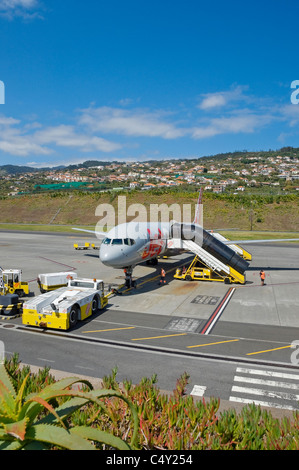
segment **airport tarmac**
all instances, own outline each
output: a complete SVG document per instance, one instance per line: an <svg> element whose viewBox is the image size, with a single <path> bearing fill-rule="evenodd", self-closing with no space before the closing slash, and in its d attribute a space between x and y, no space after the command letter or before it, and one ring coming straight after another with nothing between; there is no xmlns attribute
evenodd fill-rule
<svg viewBox="0 0 299 470"><path fill-rule="evenodd" d="M299 341L299 244L273 243L245 245L253 257L246 275L247 281L245 285L214 282L184 281L173 278L176 268L187 264L193 259L193 255L186 254L167 259L161 259L156 267L141 265L134 269L133 277L137 282L136 289L126 290L121 288L121 295L111 295L107 308L78 324L76 328L67 332L56 332L23 326L21 317L0 321L0 338L9 354L18 349L23 362L36 366L49 365L57 371L100 377L110 373L115 364L120 364L121 378L129 377L135 384L142 377L157 373L161 388L167 390L186 368L191 377L188 392L192 394L192 389L205 391L205 396L219 396L224 403L253 401L251 393L257 394L256 386L249 390L245 386L240 392L235 380L240 380L240 370L247 374L263 374L267 377L286 377L291 383L289 387L298 388L298 361L294 364L291 359L293 341ZM107 289L120 287L124 282L123 272L102 265L99 259L98 250L74 250L74 244L95 243L100 242L87 235L16 232L0 232L1 268L20 268L23 272L23 280L29 282L31 295L38 295L37 274L75 269L79 277L100 278L104 280ZM281 390L282 383L271 380L267 390L261 390L262 403L266 406L297 409L298 395ZM160 287L160 264L166 269L167 284ZM260 285L259 272L262 267L266 273L266 282L264 286ZM268 402L273 393L278 397L275 404ZM258 377L245 379L256 384Z"/></svg>
<svg viewBox="0 0 299 470"><path fill-rule="evenodd" d="M233 292L217 323L223 322L294 328L299 328L299 244L271 243L245 245L254 256L246 273L246 285L234 284L228 285L221 282L196 281L188 282L172 278L177 267L188 264L194 256L186 254L167 259L162 259L156 267L144 265L137 266L134 270L133 276L137 283L137 288L109 298L109 309L163 316L208 320L225 296L229 289L233 288ZM74 243L83 244L87 241L97 244L101 242L88 236L74 234L25 233L0 231L1 267L6 268L20 268L23 272L23 280L28 281L32 294L39 294L36 278L38 274L74 269L79 277L102 278L107 286L118 287L124 283L123 272L105 266L100 262L97 249L75 250ZM167 285L160 286L159 265L163 265L166 271ZM266 273L265 286L260 285L259 272L262 267Z"/></svg>

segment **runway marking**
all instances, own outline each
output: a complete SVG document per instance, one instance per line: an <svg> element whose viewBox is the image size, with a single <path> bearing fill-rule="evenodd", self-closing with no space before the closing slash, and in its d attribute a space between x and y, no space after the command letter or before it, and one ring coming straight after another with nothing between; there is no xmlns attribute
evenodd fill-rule
<svg viewBox="0 0 299 470"><path fill-rule="evenodd" d="M299 375L295 374L291 374L283 372L279 372L267 370L254 369L238 367L236 372L251 374L251 375L255 375L271 377L276 377L280 378L287 379L299 380Z"/></svg>
<svg viewBox="0 0 299 470"><path fill-rule="evenodd" d="M297 409L291 406L285 405L281 405L277 403L261 401L262 400L254 400L231 396L229 400L229 401L236 402L244 404L249 404L253 403L257 405L266 407L282 409L293 411L296 411Z"/></svg>
<svg viewBox="0 0 299 470"><path fill-rule="evenodd" d="M238 385L233 385L231 390L232 394L229 398L230 401L234 401L242 403L254 403L258 405L277 408L293 410L298 409L295 404L299 398L298 394L277 390L278 389L286 389L298 391L299 387L298 381L299 375L275 371L237 367L234 381ZM263 400L270 399L268 398L283 401L293 401L292 405ZM272 380L275 378L289 380L289 382L283 382L279 380ZM249 398L250 395L256 396L260 396L261 399ZM263 387L260 389L254 387L250 388L251 385L259 386ZM239 386L242 382L245 386ZM243 396L238 396L235 394L242 394Z"/></svg>
<svg viewBox="0 0 299 470"><path fill-rule="evenodd" d="M132 338L132 341L144 340L151 339L165 338L177 336L182 336L188 334L186 333L182 333L178 334L169 335L159 336L152 337L140 338Z"/></svg>
<svg viewBox="0 0 299 470"><path fill-rule="evenodd" d="M44 257L40 256L38 257L47 261L54 262L52 263L58 264L65 267L75 270L77 269L77 268L61 263L51 259Z"/></svg>
<svg viewBox="0 0 299 470"><path fill-rule="evenodd" d="M299 395L285 392L272 391L259 389L244 387L237 386L233 386L232 388L232 392L237 392L250 394L255 395L261 395L265 397L271 398L275 398L287 400L291 400L298 401L299 399Z"/></svg>
<svg viewBox="0 0 299 470"><path fill-rule="evenodd" d="M259 385L277 386L278 387L283 388L287 388L295 390L299 390L299 386L298 384L271 380L263 379L241 376L235 376L234 380L237 382L241 382Z"/></svg>
<svg viewBox="0 0 299 470"><path fill-rule="evenodd" d="M88 367L84 365L85 366L75 365L75 367L86 370L89 370L94 371L94 368Z"/></svg>
<svg viewBox="0 0 299 470"><path fill-rule="evenodd" d="M154 281L160 278L161 277L159 273L158 275L155 275L155 276L145 280L139 283L138 281L137 285L137 289L140 286L142 286L147 283ZM185 265L187 263L184 263L178 266L173 267L166 271L166 274L168 274ZM134 288L131 287L121 292L124 293L129 291Z"/></svg>
<svg viewBox="0 0 299 470"><path fill-rule="evenodd" d="M45 361L53 363L55 363L55 361L53 360L48 359L39 357L37 359L41 361Z"/></svg>
<svg viewBox="0 0 299 470"><path fill-rule="evenodd" d="M217 322L220 317L235 291L235 288L230 288L227 292L224 297L211 316L202 330L201 333L202 334L208 335L211 331Z"/></svg>
<svg viewBox="0 0 299 470"><path fill-rule="evenodd" d="M233 339L235 340L230 340L217 342L211 343L201 344L199 345L187 346L187 348L194 348L207 346L220 344L232 342L236 342L240 340L238 339Z"/></svg>
<svg viewBox="0 0 299 470"><path fill-rule="evenodd" d="M207 387L206 386L194 385L194 386L191 392L190 391L190 395L196 396L203 397L203 396L205 392Z"/></svg>
<svg viewBox="0 0 299 470"><path fill-rule="evenodd" d="M290 348L293 346L291 345L287 345L289 346L285 346L272 349L267 350L259 351L248 353L245 355L252 355L265 353L269 352L283 349Z"/></svg>
<svg viewBox="0 0 299 470"><path fill-rule="evenodd" d="M133 326L131 327L116 328L110 329L94 330L86 331L81 332L83 333L87 333L102 332L111 331L124 330L133 329L137 328Z"/></svg>

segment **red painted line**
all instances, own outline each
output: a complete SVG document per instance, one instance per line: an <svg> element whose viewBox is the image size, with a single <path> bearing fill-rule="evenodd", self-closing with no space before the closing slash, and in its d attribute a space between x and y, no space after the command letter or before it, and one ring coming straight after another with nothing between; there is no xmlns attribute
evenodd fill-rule
<svg viewBox="0 0 299 470"><path fill-rule="evenodd" d="M65 267L69 268L73 270L76 270L77 268L61 263L51 259L40 256L39 258L52 262L56 264L58 264Z"/></svg>
<svg viewBox="0 0 299 470"><path fill-rule="evenodd" d="M221 302L214 311L204 327L203 328L201 332L201 334L205 334L206 331L223 305L230 294L232 292L233 288L230 288L224 297Z"/></svg>

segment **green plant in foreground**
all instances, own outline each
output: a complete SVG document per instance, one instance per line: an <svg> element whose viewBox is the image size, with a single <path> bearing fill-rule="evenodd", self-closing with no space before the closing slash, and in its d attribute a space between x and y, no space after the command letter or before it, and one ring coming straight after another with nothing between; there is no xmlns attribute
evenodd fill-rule
<svg viewBox="0 0 299 470"><path fill-rule="evenodd" d="M122 384L116 380L117 366L109 376L103 378L103 389L99 391L93 390L89 382L73 378L57 382L47 368L31 374L29 366L19 367L17 356L5 361L6 374L0 369L0 449L81 449L90 448L94 449L129 448L154 450L219 450L299 450L299 411L294 412L293 418L285 417L281 420L273 416L270 410L264 410L254 404L247 405L238 412L233 408L219 412L220 399L214 398L196 400L186 392L189 376L186 372L178 379L174 390L170 393L161 392L157 385L157 374L149 378L144 377L138 384L133 385L131 381L125 380ZM79 392L69 390L73 386L78 387L77 382L83 382ZM137 433L137 419L139 424Z"/></svg>
<svg viewBox="0 0 299 470"><path fill-rule="evenodd" d="M31 393L26 396L25 391L30 372L24 379L17 390L15 387L4 364L0 364L0 450L10 450L25 449L29 450L48 449L55 447L71 450L95 450L103 444L120 450L126 450L132 448L137 435L138 427L138 416L132 402L115 390L93 390L92 386L88 381L75 378L66 378L46 386L42 391ZM134 424L133 434L130 445L118 437L91 426L69 426L69 419L73 413L89 403L95 403L104 413L106 409L100 398L117 397L126 402L132 413ZM77 390L70 388L75 384L81 382L90 390L86 391ZM58 399L63 399L62 404L58 404Z"/></svg>

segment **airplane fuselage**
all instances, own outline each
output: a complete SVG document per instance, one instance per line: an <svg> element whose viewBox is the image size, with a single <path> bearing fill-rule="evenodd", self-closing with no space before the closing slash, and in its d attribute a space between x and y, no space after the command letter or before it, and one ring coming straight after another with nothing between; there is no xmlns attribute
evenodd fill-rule
<svg viewBox="0 0 299 470"><path fill-rule="evenodd" d="M125 224L120 224L108 232L106 237L101 244L99 255L103 264L109 266L116 268L124 268L130 266L134 266L143 262L155 259L166 251L167 247L167 241L170 236L170 224L163 222L132 222Z"/></svg>

